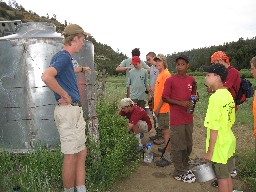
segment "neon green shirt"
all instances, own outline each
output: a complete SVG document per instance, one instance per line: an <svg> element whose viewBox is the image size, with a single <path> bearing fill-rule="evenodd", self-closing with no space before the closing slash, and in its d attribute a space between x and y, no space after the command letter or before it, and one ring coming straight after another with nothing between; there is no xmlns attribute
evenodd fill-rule
<svg viewBox="0 0 256 192"><path fill-rule="evenodd" d="M208 107L204 123L204 125L207 129L206 146L206 153L208 150L210 138L210 130L218 130L218 134L214 148L214 150L211 161L218 163L226 164L228 159L235 153L236 145L236 140L234 135L232 131L232 126L235 121L235 106L233 98L229 91L226 89L218 89L215 93L210 96L209 101Z"/></svg>

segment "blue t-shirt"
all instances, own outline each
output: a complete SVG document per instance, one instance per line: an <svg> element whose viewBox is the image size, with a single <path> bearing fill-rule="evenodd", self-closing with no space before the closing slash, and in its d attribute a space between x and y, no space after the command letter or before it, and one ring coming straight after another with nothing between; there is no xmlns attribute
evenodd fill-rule
<svg viewBox="0 0 256 192"><path fill-rule="evenodd" d="M59 84L71 97L73 102L75 103L80 101L79 90L78 91L77 79L75 74L71 56L67 51L63 50L64 51L60 51L53 56L51 61L50 66L54 67L57 71L56 79ZM55 97L57 101L62 97L56 93L54 93Z"/></svg>

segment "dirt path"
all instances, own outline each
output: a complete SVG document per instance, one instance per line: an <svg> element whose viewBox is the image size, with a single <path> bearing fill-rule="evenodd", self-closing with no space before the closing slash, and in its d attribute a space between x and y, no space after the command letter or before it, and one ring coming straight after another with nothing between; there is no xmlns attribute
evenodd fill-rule
<svg viewBox="0 0 256 192"><path fill-rule="evenodd" d="M179 181L177 181L170 175L174 168L172 164L164 168L155 166L155 163L147 164L141 159L140 165L138 169L128 178L124 179L116 184L110 191L113 192L217 192L218 190L210 185L211 182L201 183L196 182L194 183L186 183ZM202 158L205 150L205 128L201 128L199 124L194 126L194 131L193 135L194 141L193 151L191 155L191 159ZM239 126L241 127L234 127L233 129L237 138L237 148L239 149L242 145L246 139L248 144L253 146L253 138L250 131L248 133L248 128ZM234 189L242 189L242 182L235 178L234 181ZM154 162L160 158L160 153L157 153L157 145L153 145L154 156ZM146 136L143 142L147 142L146 141L149 135L154 134L150 133L150 134Z"/></svg>

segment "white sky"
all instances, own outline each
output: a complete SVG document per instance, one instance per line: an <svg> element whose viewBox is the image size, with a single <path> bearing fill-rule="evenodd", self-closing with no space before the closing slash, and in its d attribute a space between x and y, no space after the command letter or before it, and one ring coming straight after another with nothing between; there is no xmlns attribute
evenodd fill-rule
<svg viewBox="0 0 256 192"><path fill-rule="evenodd" d="M17 3L22 5L27 10L31 10L41 16L46 16L47 12L51 18L54 13L57 17L57 20L62 23L66 20L71 23L76 23L83 27L85 31L90 32L98 42L109 45L116 51L122 52L130 57L132 48L140 48L141 52L141 58L145 60L145 55L150 51L167 55L176 52L188 50L195 48L206 47L213 45L219 45L225 42L237 41L240 37L247 38L251 38L256 36L256 0L159 0L89 0L75 0L71 1L63 0L16 0Z"/></svg>

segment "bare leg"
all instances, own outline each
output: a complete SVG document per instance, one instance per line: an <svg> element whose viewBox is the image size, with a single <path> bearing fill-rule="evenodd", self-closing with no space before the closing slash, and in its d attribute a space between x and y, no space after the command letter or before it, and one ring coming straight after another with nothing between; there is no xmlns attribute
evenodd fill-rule
<svg viewBox="0 0 256 192"><path fill-rule="evenodd" d="M74 187L76 174L76 169L77 155L79 154L64 154L64 158L62 172L62 176L64 188L68 189Z"/></svg>
<svg viewBox="0 0 256 192"><path fill-rule="evenodd" d="M77 161L76 166L76 186L85 185L85 172L86 174L85 167L86 169L85 164L87 152L87 149L85 148L86 149L78 153Z"/></svg>
<svg viewBox="0 0 256 192"><path fill-rule="evenodd" d="M218 192L232 192L233 188L233 186L231 176L228 177L230 178L224 179L218 179Z"/></svg>

